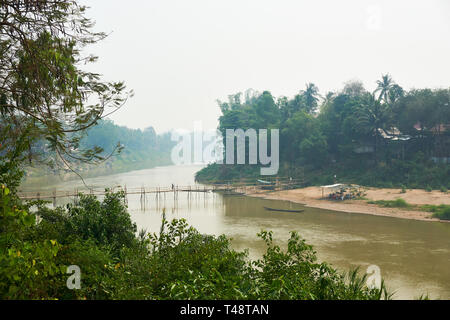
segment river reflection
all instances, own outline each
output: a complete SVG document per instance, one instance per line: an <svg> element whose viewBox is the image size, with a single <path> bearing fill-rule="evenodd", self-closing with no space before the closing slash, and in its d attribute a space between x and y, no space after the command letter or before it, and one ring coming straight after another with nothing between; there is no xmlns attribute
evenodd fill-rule
<svg viewBox="0 0 450 320"><path fill-rule="evenodd" d="M344 270L358 266L364 271L370 265L374 264L380 267L382 275L389 287L396 290L395 299L416 298L423 293L428 293L433 298L450 299L450 223L427 222L331 211L306 207L294 203L239 196L225 196L214 193L181 193L175 198L172 192L164 195L147 194L144 200L138 195L128 195L128 203L130 214L140 229L145 229L150 232L158 232L161 221L161 213L164 207L168 219L177 218L184 218L201 232L211 234L225 234L232 238L232 244L235 249L242 250L248 247L250 258L260 257L265 250L265 244L255 235L263 229L274 231L274 241L284 247L290 231L296 231L312 245L317 252L319 259L331 263L334 267ZM194 185L194 173L202 167L196 166L169 166L94 178L85 180L92 187L110 187L118 185L133 187L147 186ZM63 189L82 188L82 183L73 181L45 187ZM264 206L286 209L305 209L300 213L265 211ZM68 200L58 199L59 205Z"/></svg>

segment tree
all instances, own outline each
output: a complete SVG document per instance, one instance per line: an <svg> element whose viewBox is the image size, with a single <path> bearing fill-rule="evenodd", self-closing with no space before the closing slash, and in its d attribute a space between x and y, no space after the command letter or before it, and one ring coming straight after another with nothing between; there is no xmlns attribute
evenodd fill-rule
<svg viewBox="0 0 450 320"><path fill-rule="evenodd" d="M72 161L93 161L102 159L100 147L84 150L79 149L79 141L84 130L96 124L98 120L112 113L122 106L132 93L126 91L123 82L106 82L101 80L101 75L83 70L84 65L96 61L97 57L90 55L82 55L82 49L87 45L95 43L103 39L105 34L92 31L93 22L85 16L86 7L78 4L73 0L34 1L28 0L1 0L0 5L0 122L2 130L2 146L6 143L13 146L25 136L30 162L33 142L43 139L47 142L47 151L45 155L53 155L53 158L40 158L48 164L55 164L55 157L67 165ZM22 152L15 157L24 156Z"/></svg>
<svg viewBox="0 0 450 320"><path fill-rule="evenodd" d="M319 90L317 86L315 84L311 83L307 83L306 85L306 89L303 91L301 93L305 99L306 109L307 107L306 111L309 113L313 113L316 111L320 95L319 94Z"/></svg>
<svg viewBox="0 0 450 320"><path fill-rule="evenodd" d="M364 101L356 111L356 118L355 126L358 131L369 136L373 137L374 141L374 155L376 161L377 157L378 146L381 134L380 131L388 129L390 126L390 114L388 109L386 105L382 104L379 99L376 99L374 94L367 94Z"/></svg>
<svg viewBox="0 0 450 320"><path fill-rule="evenodd" d="M389 90L388 94L388 98L389 102L391 105L395 103L401 98L403 97L405 93L402 87L401 87L397 84L393 84Z"/></svg>
<svg viewBox="0 0 450 320"><path fill-rule="evenodd" d="M319 121L311 115L306 113L305 111L299 111L291 118L286 122L281 134L281 138L282 156L287 160L294 164L299 159L304 163L310 164L317 166L323 164L327 156L326 152L327 148L327 143L325 138L320 129Z"/></svg>
<svg viewBox="0 0 450 320"><path fill-rule="evenodd" d="M392 88L394 84L392 77L388 74L384 75L382 75L382 79L381 80L377 80L377 87L374 93L379 93L378 97L378 101L382 101L385 103L389 103L389 93Z"/></svg>
<svg viewBox="0 0 450 320"><path fill-rule="evenodd" d="M367 92L365 89L363 84L362 81L358 80L349 80L351 81L347 81L344 85L343 93L350 96L354 97L357 96L361 96Z"/></svg>
<svg viewBox="0 0 450 320"><path fill-rule="evenodd" d="M438 156L444 157L448 156L448 138L449 134L447 129L450 122L450 89L440 89L436 90L426 89L416 89L410 91L399 99L395 105L395 112L397 115L397 123L401 131L408 134L413 137L416 142L416 148L429 156L434 152Z"/></svg>

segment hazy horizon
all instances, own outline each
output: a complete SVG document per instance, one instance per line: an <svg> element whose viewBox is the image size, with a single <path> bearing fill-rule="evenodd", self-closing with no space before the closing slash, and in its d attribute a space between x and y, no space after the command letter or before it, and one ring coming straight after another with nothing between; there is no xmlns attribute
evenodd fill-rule
<svg viewBox="0 0 450 320"><path fill-rule="evenodd" d="M260 91L269 90L276 97L283 95L292 97L309 82L315 83L323 94L341 89L347 80L360 79L368 90L373 90L382 74L389 73L397 83L407 90L414 88L442 88L450 86L450 41L450 2L444 0L424 1L362 1L358 0L336 1L329 0L313 1L240 1L234 0L215 2L205 0L185 1L134 1L130 4L115 0L83 1L89 6L88 15L96 21L96 30L111 33L107 39L85 51L99 55L99 62L90 66L91 70L103 74L106 80L123 80L136 94L122 109L110 117L115 123L132 128L143 128L151 126L159 133L174 129L192 129L194 121L202 121L205 130L217 127L220 111L215 100L226 100L228 95L244 91L250 88Z"/></svg>

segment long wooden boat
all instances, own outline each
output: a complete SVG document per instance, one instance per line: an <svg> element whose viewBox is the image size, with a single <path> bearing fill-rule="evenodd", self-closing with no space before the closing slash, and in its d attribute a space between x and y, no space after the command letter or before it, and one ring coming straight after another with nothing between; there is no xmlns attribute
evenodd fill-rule
<svg viewBox="0 0 450 320"><path fill-rule="evenodd" d="M222 193L222 195L227 196L238 196L246 194L243 192L224 192L226 193Z"/></svg>
<svg viewBox="0 0 450 320"><path fill-rule="evenodd" d="M283 209L279 209L267 207L265 207L263 208L269 211L273 211L286 212L302 212L305 210L295 210Z"/></svg>

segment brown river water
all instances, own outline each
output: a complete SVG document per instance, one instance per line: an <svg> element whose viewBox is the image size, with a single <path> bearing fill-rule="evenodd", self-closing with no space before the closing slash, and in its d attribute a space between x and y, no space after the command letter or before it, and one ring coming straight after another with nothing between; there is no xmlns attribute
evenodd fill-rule
<svg viewBox="0 0 450 320"><path fill-rule="evenodd" d="M307 207L289 202L240 196L226 196L216 193L179 193L177 200L171 192L158 197L152 193L145 196L145 210L140 195L128 195L128 205L130 214L140 229L145 229L150 232L157 232L160 226L162 208L166 209L167 219L184 218L201 232L214 235L224 234L232 238L232 246L238 250L249 249L249 258L258 258L265 252L265 243L255 235L263 229L273 231L275 242L283 247L289 237L289 231L296 231L313 246L320 260L326 261L339 270L345 271L358 266L364 273L369 265L377 265L389 289L395 291L394 299L413 299L427 293L433 299L450 299L450 223L429 222L332 211ZM130 187L167 187L171 185L194 185L194 173L203 167L193 165L160 167L86 179L88 185L95 188L113 187L118 185ZM77 188L82 191L82 181L72 181L46 185L44 180L39 189L73 190ZM263 206L286 209L304 209L303 213L273 212L265 210ZM36 186L23 186L23 190L36 190ZM58 199L56 204L62 204L69 199Z"/></svg>

